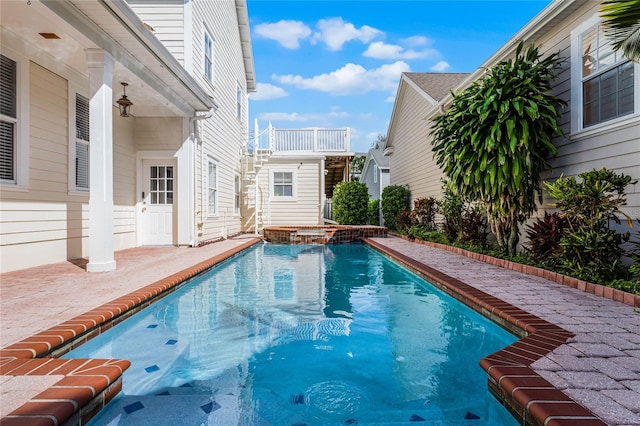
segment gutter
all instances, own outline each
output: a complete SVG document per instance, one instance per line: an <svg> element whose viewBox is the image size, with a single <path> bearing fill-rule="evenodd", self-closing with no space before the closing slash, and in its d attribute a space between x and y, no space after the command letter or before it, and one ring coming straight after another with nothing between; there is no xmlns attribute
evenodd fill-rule
<svg viewBox="0 0 640 426"><path fill-rule="evenodd" d="M216 105L208 111L197 111L193 116L189 118L189 128L192 129L191 138L194 144L193 151L193 174L192 178L193 186L193 210L194 219L192 232L193 234L190 244L193 248L199 246L198 233L198 228L202 226L198 221L198 214L202 217L204 209L204 200L203 173L197 173L197 166L198 151L197 147L200 147L200 154L202 159L204 156L202 145L202 141L197 138L197 122L211 118L218 108L218 105ZM200 177L201 190L200 205L200 210L197 210L197 177Z"/></svg>

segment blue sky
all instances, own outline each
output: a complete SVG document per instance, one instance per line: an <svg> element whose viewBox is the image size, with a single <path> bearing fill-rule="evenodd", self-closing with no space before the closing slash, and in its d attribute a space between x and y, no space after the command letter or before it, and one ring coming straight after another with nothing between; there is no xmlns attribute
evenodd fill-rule
<svg viewBox="0 0 640 426"><path fill-rule="evenodd" d="M249 96L250 128L257 117L262 130L270 120L276 128L294 129L312 127L336 128L351 127L351 151L366 152L379 134L386 134L401 72L472 72L548 4L550 0L519 0L487 1L476 0L348 1L286 1L248 0L248 5L258 90Z"/></svg>

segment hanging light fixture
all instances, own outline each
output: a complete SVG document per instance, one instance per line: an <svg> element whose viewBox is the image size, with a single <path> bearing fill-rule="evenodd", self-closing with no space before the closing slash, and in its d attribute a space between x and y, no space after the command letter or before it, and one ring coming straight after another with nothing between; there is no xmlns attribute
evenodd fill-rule
<svg viewBox="0 0 640 426"><path fill-rule="evenodd" d="M134 104L127 98L126 93L126 88L129 84L125 82L121 82L121 83L123 87L124 94L121 98L117 100L117 104L119 105L120 116L123 117L129 117L130 115L130 107Z"/></svg>

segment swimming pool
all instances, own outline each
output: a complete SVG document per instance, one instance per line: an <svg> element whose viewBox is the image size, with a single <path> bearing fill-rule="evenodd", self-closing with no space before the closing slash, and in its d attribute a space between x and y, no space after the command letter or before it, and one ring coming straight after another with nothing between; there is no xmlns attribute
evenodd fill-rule
<svg viewBox="0 0 640 426"><path fill-rule="evenodd" d="M486 375L478 365L479 359L514 342L517 338L363 244L319 246L265 244L250 249L194 279L179 290L65 356L69 358L118 358L132 360L132 366L125 372L123 392L91 421L91 425L118 424L271 424L275 425L354 424L395 424L421 422L432 424L514 425L518 424L488 392Z"/></svg>

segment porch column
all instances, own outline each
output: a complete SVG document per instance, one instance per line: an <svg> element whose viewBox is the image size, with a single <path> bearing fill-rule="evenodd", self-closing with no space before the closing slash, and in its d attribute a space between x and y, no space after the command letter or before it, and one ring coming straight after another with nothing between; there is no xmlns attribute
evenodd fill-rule
<svg viewBox="0 0 640 426"><path fill-rule="evenodd" d="M86 268L88 272L103 272L115 270L113 224L113 145L112 84L114 65L114 59L106 52L100 49L88 49L86 53L89 75L90 119L90 187L89 210L89 261Z"/></svg>

